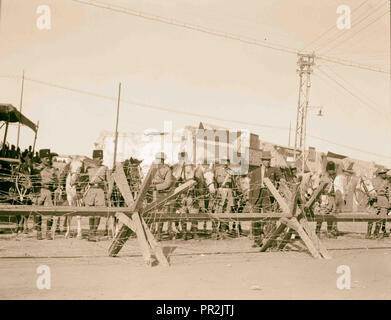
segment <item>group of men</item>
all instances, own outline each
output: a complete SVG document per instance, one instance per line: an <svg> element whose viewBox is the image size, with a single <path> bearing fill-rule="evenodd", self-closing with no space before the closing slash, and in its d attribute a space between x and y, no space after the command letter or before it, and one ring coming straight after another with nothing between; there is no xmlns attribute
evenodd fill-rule
<svg viewBox="0 0 391 320"><path fill-rule="evenodd" d="M54 199L62 187L63 182L58 176L56 170L53 166L52 159L58 154L51 153L50 149L41 149L39 152L40 163L34 166L34 173L39 175L39 195L33 203L37 205L50 206L54 206ZM108 172L108 168L103 165L103 150L93 150L93 162L87 167L88 183L83 203L87 206L105 206L105 191L107 190ZM53 240L57 225L57 219L47 214L46 219L46 239ZM90 229L88 239L90 241L97 241L97 231L100 221L99 217L94 216L89 219ZM34 224L38 240L44 239L42 232L42 216L37 213L34 217Z"/></svg>
<svg viewBox="0 0 391 320"><path fill-rule="evenodd" d="M189 213L193 209L197 212L205 208L206 201L212 201L204 198L205 190L201 190L200 179L203 175L199 166L189 163L187 152L179 152L178 157L178 162L172 167L165 163L167 156L162 152L158 152L155 157L156 172L152 178L150 193L152 197L149 201L157 201L163 199L176 186L192 179L196 180L198 183L190 195L180 198L184 201L180 204L171 204L170 212L175 212L184 203ZM347 194L352 191L349 186L357 184L358 177L355 176L351 166L337 174L336 165L333 161L329 161L320 180L325 183L320 202L325 198L324 213L339 213L347 203ZM262 163L257 169L247 173L252 181L260 184L259 188L250 188L248 201L260 212L272 211L276 203L273 196L264 184L264 178L268 178L277 186L282 177L280 168L271 167L271 153L266 151L262 153ZM105 206L109 172L107 167L103 165L103 150L93 150L93 163L87 168L88 184L83 202L87 206ZM52 165L52 158L55 154L51 153L49 149L42 149L39 153L40 163L34 166L34 171L40 175L40 190L35 205L53 206L53 201L56 191L62 186ZM234 206L233 185L229 159L224 159L214 168L214 178L213 182L216 186L214 209L216 213L227 212ZM386 215L391 206L391 173L379 168L372 182L374 190L368 190L369 201L378 215ZM373 223L368 223L367 238L374 237L379 237L379 231L383 231L383 236L388 236L385 223L376 222L374 231L372 235ZM99 217L94 216L89 219L90 230L89 235L89 241L97 241L97 231L100 221ZM53 239L54 231L56 227L55 217L47 216L46 233L46 239ZM34 221L38 239L43 239L42 232L42 219L41 215L36 215ZM327 235L334 238L338 235L337 223L327 222ZM291 185L301 182L295 166L290 166ZM320 234L321 222L317 222L316 233ZM178 227L178 222L174 227Z"/></svg>
<svg viewBox="0 0 391 320"><path fill-rule="evenodd" d="M371 190L368 189L362 178L356 176L352 165L345 169L343 168L337 175L336 165L333 161L329 161L326 167L326 171L321 177L321 183L325 183L320 202L324 213L326 214L331 213L337 214L341 212L345 206L352 208L349 203L353 201L355 191L359 190L365 194L368 203L374 210L376 215L379 215L379 218L386 216L391 209L391 172L384 169L378 169L375 173L370 185L373 186ZM375 223L375 228L372 234L373 222L368 223L366 238L371 238L388 237L385 221L379 221ZM337 237L339 233L336 222L327 222L327 236L333 238ZM316 224L316 233L320 235L321 221ZM381 228L382 234L379 233Z"/></svg>

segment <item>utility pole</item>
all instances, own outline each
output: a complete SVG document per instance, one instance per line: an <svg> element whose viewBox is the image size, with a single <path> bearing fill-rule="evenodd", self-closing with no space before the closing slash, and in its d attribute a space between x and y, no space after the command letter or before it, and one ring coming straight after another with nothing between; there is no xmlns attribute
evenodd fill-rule
<svg viewBox="0 0 391 320"><path fill-rule="evenodd" d="M310 54L298 54L298 67L297 71L299 75L299 92L297 112L296 130L295 134L294 157L295 161L301 158L302 166L302 172L304 172L305 166L306 129L307 125L307 114L309 102L309 96L310 92L311 82L310 76L313 71L312 66L316 65L315 64L315 54L314 53ZM302 150L300 156L298 154L298 149Z"/></svg>
<svg viewBox="0 0 391 320"><path fill-rule="evenodd" d="M20 107L19 111L21 115L22 113L23 98L24 90L24 82L25 74L23 69L22 80L21 94L20 99ZM19 147L20 135L20 129L21 125L19 121L18 125L17 138L17 148Z"/></svg>
<svg viewBox="0 0 391 320"><path fill-rule="evenodd" d="M288 145L289 149L291 146L291 122L290 120L289 131Z"/></svg>
<svg viewBox="0 0 391 320"><path fill-rule="evenodd" d="M117 106L116 124L115 133L114 149L113 166L113 170L116 164L117 149L118 141L118 131L119 113L120 104L121 88L121 83L119 83L118 101Z"/></svg>

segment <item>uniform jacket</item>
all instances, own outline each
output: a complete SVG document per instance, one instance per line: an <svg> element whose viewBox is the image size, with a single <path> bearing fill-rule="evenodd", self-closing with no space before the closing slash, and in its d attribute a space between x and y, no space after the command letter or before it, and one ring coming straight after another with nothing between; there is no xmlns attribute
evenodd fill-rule
<svg viewBox="0 0 391 320"><path fill-rule="evenodd" d="M56 172L55 168L41 164L35 169L39 171L39 172L41 180L40 179L41 185L42 187L47 188L53 188L57 185L58 181Z"/></svg>
<svg viewBox="0 0 391 320"><path fill-rule="evenodd" d="M193 179L194 179L195 171L195 166L192 164L186 164L184 163L182 164L178 163L180 164L175 164L173 168L173 176L176 180L187 181Z"/></svg>
<svg viewBox="0 0 391 320"><path fill-rule="evenodd" d="M103 188L104 187L106 182L109 181L109 175L108 177L109 172L107 167L102 165L103 166L92 166L88 167L87 172L89 180L89 184Z"/></svg>
<svg viewBox="0 0 391 320"><path fill-rule="evenodd" d="M223 166L218 166L215 170L215 179L218 185L218 187L228 187L231 185L232 181L229 171L229 169Z"/></svg>
<svg viewBox="0 0 391 320"><path fill-rule="evenodd" d="M154 185L155 186L157 191L161 191L168 190L171 186L173 182L173 178L171 170L169 166L165 164L161 165L160 163L157 168L157 170L152 180L152 185Z"/></svg>

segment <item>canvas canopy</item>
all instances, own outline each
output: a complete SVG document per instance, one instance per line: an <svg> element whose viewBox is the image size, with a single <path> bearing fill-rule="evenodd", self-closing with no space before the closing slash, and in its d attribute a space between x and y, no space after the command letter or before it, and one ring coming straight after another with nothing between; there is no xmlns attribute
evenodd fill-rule
<svg viewBox="0 0 391 320"><path fill-rule="evenodd" d="M37 131L37 126L30 120L19 112L13 105L9 104L0 104L0 121L13 122L19 122L24 125L30 128L35 132Z"/></svg>

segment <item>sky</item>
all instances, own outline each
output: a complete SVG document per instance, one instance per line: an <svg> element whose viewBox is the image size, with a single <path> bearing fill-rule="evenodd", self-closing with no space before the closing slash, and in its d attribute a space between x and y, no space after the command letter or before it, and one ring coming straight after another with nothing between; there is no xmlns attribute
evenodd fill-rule
<svg viewBox="0 0 391 320"><path fill-rule="evenodd" d="M39 121L37 149L48 147L59 154L80 154L90 156L101 131L114 131L117 104L118 84L122 83L119 132L138 132L150 129L163 130L164 120L171 120L175 129L190 125L196 125L201 121L233 129L247 129L259 134L261 140L288 146L289 128L291 124L291 146L294 142L298 94L297 55L241 42L88 5L69 0L2 0L0 27L0 68L1 102L20 106L21 76L24 69L26 78L24 89L22 113L35 122ZM229 34L234 34L297 50L305 49L319 54L390 69L390 26L389 1L379 0L314 1L308 0L248 0L244 1L224 0L99 0L104 3L154 15L161 16ZM390 75L317 60L311 79L310 106L322 106L324 116L318 118L316 109L309 109L307 145L325 152L330 151L391 166L391 130ZM343 3L352 9L351 29L342 31L336 28L337 7ZM37 29L37 8L45 3L51 9L51 30ZM21 147L32 144L35 135L24 126L21 131ZM11 126L8 140L15 144L17 127ZM180 112L206 115L226 121L181 114ZM42 82L80 90L76 92L42 84ZM178 113L164 111L158 107L178 111ZM87 95L82 92L90 92L96 95Z"/></svg>

